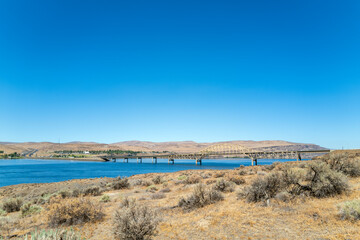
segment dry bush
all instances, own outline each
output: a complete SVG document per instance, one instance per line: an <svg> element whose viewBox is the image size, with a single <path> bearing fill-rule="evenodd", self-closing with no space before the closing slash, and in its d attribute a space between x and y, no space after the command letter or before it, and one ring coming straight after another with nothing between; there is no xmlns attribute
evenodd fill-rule
<svg viewBox="0 0 360 240"><path fill-rule="evenodd" d="M24 239L25 240L81 240L84 238L81 238L79 234L75 233L72 229L69 231L68 231L64 229L56 229L52 230L37 230L31 233L30 236L26 235Z"/></svg>
<svg viewBox="0 0 360 240"><path fill-rule="evenodd" d="M276 165L274 164L270 164L272 165L266 165L262 166L262 170L265 171L270 171L274 169Z"/></svg>
<svg viewBox="0 0 360 240"><path fill-rule="evenodd" d="M214 190L222 192L233 192L234 190L234 183L232 182L227 181L223 179L218 179L213 187Z"/></svg>
<svg viewBox="0 0 360 240"><path fill-rule="evenodd" d="M188 177L187 177L185 181L186 184L195 184L200 182L201 181L201 177L196 175L192 175Z"/></svg>
<svg viewBox="0 0 360 240"><path fill-rule="evenodd" d="M141 185L144 186L146 186L147 187L152 185L152 182L148 180L142 180L142 181Z"/></svg>
<svg viewBox="0 0 360 240"><path fill-rule="evenodd" d="M21 213L23 217L31 215L38 213L40 213L42 208L40 206L31 204L32 203L27 203L22 206L20 210L21 210Z"/></svg>
<svg viewBox="0 0 360 240"><path fill-rule="evenodd" d="M257 175L263 176L267 175L267 172L263 171L257 171Z"/></svg>
<svg viewBox="0 0 360 240"><path fill-rule="evenodd" d="M119 176L118 178L116 178L112 186L114 190L126 189L130 188L130 184L128 180L128 178L123 178L122 180Z"/></svg>
<svg viewBox="0 0 360 240"><path fill-rule="evenodd" d="M219 171L217 171L214 175L215 179L216 178L224 177L225 176L225 172Z"/></svg>
<svg viewBox="0 0 360 240"><path fill-rule="evenodd" d="M310 191L311 195L319 198L324 197L340 194L348 190L349 187L347 181L346 177L341 173L333 170L326 164L321 162L319 163L314 162L314 163L309 164L308 179L311 183L305 186L303 184L302 189L306 191Z"/></svg>
<svg viewBox="0 0 360 240"><path fill-rule="evenodd" d="M288 202L292 197L290 193L285 191L282 191L284 192L277 193L274 198L279 201L286 202Z"/></svg>
<svg viewBox="0 0 360 240"><path fill-rule="evenodd" d="M110 196L105 194L105 195L102 196L100 200L100 202L110 202L111 201Z"/></svg>
<svg viewBox="0 0 360 240"><path fill-rule="evenodd" d="M20 209L23 204L23 200L20 198L12 198L10 199L9 199L4 202L3 203L3 210L4 210L9 213L13 212L20 211Z"/></svg>
<svg viewBox="0 0 360 240"><path fill-rule="evenodd" d="M134 204L135 203L135 199L126 197L123 199L122 200L120 204L120 207L128 207Z"/></svg>
<svg viewBox="0 0 360 240"><path fill-rule="evenodd" d="M231 175L227 177L227 180L236 184L236 185L240 185L245 183L245 181L242 177L235 175Z"/></svg>
<svg viewBox="0 0 360 240"><path fill-rule="evenodd" d="M354 200L345 202L341 204L338 206L339 210L339 214L342 220L360 220L360 199L357 200Z"/></svg>
<svg viewBox="0 0 360 240"><path fill-rule="evenodd" d="M47 215L48 222L50 226L69 225L80 224L86 222L93 222L102 219L104 215L102 211L101 205L94 203L88 198L79 198L61 199L57 198L52 200L50 204L46 207L48 208Z"/></svg>
<svg viewBox="0 0 360 240"><path fill-rule="evenodd" d="M157 234L156 230L159 220L155 212L146 206L140 206L134 202L116 211L114 217L114 231L115 239L128 240L134 240L151 239Z"/></svg>
<svg viewBox="0 0 360 240"><path fill-rule="evenodd" d="M74 189L71 194L71 197L79 197L81 194L81 190L79 189Z"/></svg>
<svg viewBox="0 0 360 240"><path fill-rule="evenodd" d="M167 187L162 189L158 192L166 193L171 192L171 189Z"/></svg>
<svg viewBox="0 0 360 240"><path fill-rule="evenodd" d="M187 179L187 176L186 175L182 175L178 177L177 180L178 180L182 181Z"/></svg>
<svg viewBox="0 0 360 240"><path fill-rule="evenodd" d="M159 184L163 181L162 180L161 176L155 176L152 180L154 184Z"/></svg>
<svg viewBox="0 0 360 240"><path fill-rule="evenodd" d="M146 191L154 192L158 190L158 189L155 185L151 185L147 187Z"/></svg>
<svg viewBox="0 0 360 240"><path fill-rule="evenodd" d="M62 190L58 192L58 195L62 197L63 198L67 198L72 196L72 192L71 192L68 190Z"/></svg>
<svg viewBox="0 0 360 240"><path fill-rule="evenodd" d="M340 194L348 190L348 186L346 177L342 173L332 170L329 165L323 162L314 162L307 165L307 169L284 167L282 173L271 173L263 177L259 177L252 183L250 187L245 188L244 192L239 193L238 196L240 198L245 196L248 201L253 202L257 202L270 199L274 197L281 192L288 192L291 196L302 195L308 195L320 198Z"/></svg>
<svg viewBox="0 0 360 240"><path fill-rule="evenodd" d="M86 196L100 196L102 191L101 192L100 187L96 186L91 186L93 187L89 187L84 190L83 193Z"/></svg>
<svg viewBox="0 0 360 240"><path fill-rule="evenodd" d="M0 217L3 216L7 215L7 212L1 208L0 209Z"/></svg>
<svg viewBox="0 0 360 240"><path fill-rule="evenodd" d="M247 201L252 202L257 202L270 199L271 198L275 197L275 196L282 188L282 181L279 173L275 172L277 173L271 173L267 175L264 177L259 177L254 180L250 186L244 189L244 192L238 194L238 197L241 198L244 196L246 197Z"/></svg>
<svg viewBox="0 0 360 240"><path fill-rule="evenodd" d="M167 196L163 193L155 193L151 195L151 199L162 199L166 197Z"/></svg>
<svg viewBox="0 0 360 240"><path fill-rule="evenodd" d="M216 180L214 179L210 179L205 181L206 185L210 185L216 183Z"/></svg>
<svg viewBox="0 0 360 240"><path fill-rule="evenodd" d="M192 210L196 208L200 208L213 203L223 200L223 197L221 193L217 191L210 188L208 188L204 185L203 184L199 184L197 185L196 185L193 192L190 196L185 199L186 198L181 198L178 204L178 206L184 209L185 210Z"/></svg>
<svg viewBox="0 0 360 240"><path fill-rule="evenodd" d="M327 163L331 169L337 171L341 172L346 175L352 177L356 177L360 176L360 161L355 159L351 159L347 153L337 153L335 154L330 154L326 156L323 157L323 161Z"/></svg>

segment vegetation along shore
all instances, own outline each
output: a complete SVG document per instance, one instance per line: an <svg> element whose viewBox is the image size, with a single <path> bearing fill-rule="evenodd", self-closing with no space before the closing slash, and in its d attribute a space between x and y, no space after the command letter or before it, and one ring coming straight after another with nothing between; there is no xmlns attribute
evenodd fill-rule
<svg viewBox="0 0 360 240"><path fill-rule="evenodd" d="M230 170L190 170L173 173L156 173L137 175L127 178L105 178L74 180L56 183L12 185L0 188L0 232L3 239L226 239L359 239L360 219L360 151L336 151L311 161L280 163L264 166L241 167Z"/></svg>

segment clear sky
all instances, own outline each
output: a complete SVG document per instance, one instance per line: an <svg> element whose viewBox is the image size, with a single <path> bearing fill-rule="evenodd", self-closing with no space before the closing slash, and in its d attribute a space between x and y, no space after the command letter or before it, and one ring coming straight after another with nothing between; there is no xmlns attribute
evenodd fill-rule
<svg viewBox="0 0 360 240"><path fill-rule="evenodd" d="M95 141L108 143L129 140L170 141L191 140L202 142L233 140L284 140L317 144L331 148L360 148L360 2L356 0L350 1L286 0L222 1L168 1L142 1L42 0L0 0L0 141Z"/></svg>

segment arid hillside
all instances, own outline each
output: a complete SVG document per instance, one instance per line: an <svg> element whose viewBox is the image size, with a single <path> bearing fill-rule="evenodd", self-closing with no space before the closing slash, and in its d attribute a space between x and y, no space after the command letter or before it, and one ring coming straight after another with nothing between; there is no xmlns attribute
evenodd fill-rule
<svg viewBox="0 0 360 240"><path fill-rule="evenodd" d="M191 153L200 151L212 145L219 144L237 144L249 148L262 148L270 150L313 150L326 149L317 145L313 144L295 143L283 141L232 141L208 143L199 143L191 141L173 142L155 142L133 141L124 141L126 142L121 142L109 144L90 142L72 142L66 143L36 142L14 143L0 143L0 151L4 151L6 153L11 153L15 152L22 153L27 153L36 152L37 155L48 155L57 151L67 150L78 151L87 151L110 150L126 150L146 152L161 152L165 151L169 152L186 153Z"/></svg>

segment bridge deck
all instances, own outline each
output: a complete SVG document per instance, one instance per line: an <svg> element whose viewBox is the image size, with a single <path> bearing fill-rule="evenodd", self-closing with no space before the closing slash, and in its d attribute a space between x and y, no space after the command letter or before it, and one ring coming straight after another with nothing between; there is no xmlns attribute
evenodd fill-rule
<svg viewBox="0 0 360 240"><path fill-rule="evenodd" d="M192 159L196 160L196 164L201 164L203 158L211 158L229 156L245 158L250 158L253 164L257 165L257 159L271 158L282 159L296 158L297 160L301 160L301 154L318 153L328 153L332 150L307 150L297 151L293 150L291 151L255 151L233 152L211 152L189 153L180 153L158 154L147 154L133 155L129 154L121 155L106 155L99 157L107 161L119 159L125 159L128 163L128 159L137 159L137 161L141 163L143 158L152 158L153 162L157 163L158 158L164 159L168 159L168 162L174 163L174 159Z"/></svg>

